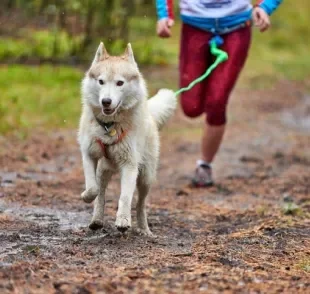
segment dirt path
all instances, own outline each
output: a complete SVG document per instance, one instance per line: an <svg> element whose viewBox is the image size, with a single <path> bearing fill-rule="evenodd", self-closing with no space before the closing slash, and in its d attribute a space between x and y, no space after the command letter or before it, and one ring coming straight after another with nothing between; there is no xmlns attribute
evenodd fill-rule
<svg viewBox="0 0 310 294"><path fill-rule="evenodd" d="M119 190L117 176L107 191L106 225L102 231L93 232L87 229L93 206L84 204L79 197L84 185L78 148L75 139L75 130L46 134L42 132L24 141L1 139L0 166L0 293L210 293L310 293L310 119L310 97L305 94L300 86L290 83L281 83L274 90L249 92L245 90L237 90L230 106L230 122L223 147L215 163L216 186L206 190L192 190L187 184L199 152L199 130L203 120L187 121L179 111L162 135L162 153L158 181L151 194L149 204L149 219L152 231L159 237L155 240L137 236L134 232L122 237L113 227Z"/></svg>

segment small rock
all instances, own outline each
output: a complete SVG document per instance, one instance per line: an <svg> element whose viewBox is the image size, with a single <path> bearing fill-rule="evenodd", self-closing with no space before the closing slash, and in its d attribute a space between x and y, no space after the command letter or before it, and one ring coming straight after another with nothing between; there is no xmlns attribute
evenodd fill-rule
<svg viewBox="0 0 310 294"><path fill-rule="evenodd" d="M287 193L284 193L283 196L283 201L286 202L293 202L293 199L291 195Z"/></svg>
<svg viewBox="0 0 310 294"><path fill-rule="evenodd" d="M189 194L189 193L183 190L179 190L176 192L176 196L188 196Z"/></svg>
<svg viewBox="0 0 310 294"><path fill-rule="evenodd" d="M41 155L42 158L46 159L50 159L50 157L48 153L47 152L43 152Z"/></svg>
<svg viewBox="0 0 310 294"><path fill-rule="evenodd" d="M292 276L292 278L290 278L294 281L297 281L301 279L301 277L297 276Z"/></svg>

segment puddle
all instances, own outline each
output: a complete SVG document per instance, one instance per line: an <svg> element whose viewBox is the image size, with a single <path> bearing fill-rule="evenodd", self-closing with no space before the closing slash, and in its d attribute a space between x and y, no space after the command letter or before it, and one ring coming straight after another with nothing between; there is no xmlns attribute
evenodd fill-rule
<svg viewBox="0 0 310 294"><path fill-rule="evenodd" d="M87 226L91 218L91 213L86 211L77 212L57 210L48 208L36 207L23 207L14 203L9 205L3 201L0 201L0 211L5 214L12 217L37 224L43 226L48 226L57 227L58 229L63 231L68 230L76 230Z"/></svg>
<svg viewBox="0 0 310 294"><path fill-rule="evenodd" d="M8 230L5 232L0 232L0 259L6 264L11 264L22 255L31 251L65 245L69 241L75 240L80 237L74 233L84 228L86 228L91 218L91 213L86 211L76 212L59 210L39 207L24 207L17 204L10 204L0 201L0 215L3 214L13 220L12 225L16 219L17 227L20 220L22 223L22 227L17 231ZM39 226L37 227L30 226L34 224Z"/></svg>
<svg viewBox="0 0 310 294"><path fill-rule="evenodd" d="M155 240L142 237L133 231L125 237L115 229L111 219L107 216L107 224L103 230L94 232L86 229L92 216L90 211L75 212L52 209L41 207L23 207L17 204L10 204L0 200L0 213L10 217L13 230L8 225L7 230L0 232L0 267L7 267L21 260L28 260L38 256L52 257L62 253L66 256L77 247L82 251L86 248L91 248L96 252L101 252L103 258L118 257L122 262L126 259L129 263L136 257L135 253L137 249L144 248L145 244L166 250L174 254L184 254L191 251L191 246L193 241L193 237L190 229L180 231L174 227L175 217L174 215L170 221L165 221L170 225L162 226L162 218L167 219L170 217L168 211L160 214L160 211L154 215L150 214L150 222L153 228L160 227L162 236ZM180 215L180 220L188 222L188 219L183 219ZM161 222L157 219L161 215ZM105 257L108 251L109 257ZM13 223L16 219L16 225Z"/></svg>
<svg viewBox="0 0 310 294"><path fill-rule="evenodd" d="M78 162L77 157L73 156L62 155L47 163L42 163L38 164L31 168L24 171L18 172L12 172L0 171L0 187L8 187L15 186L18 180L35 181L35 182L40 181L51 181L57 179L57 177L63 176L63 173L69 173Z"/></svg>
<svg viewBox="0 0 310 294"><path fill-rule="evenodd" d="M1 172L0 170L0 187L7 187L14 186L15 180L16 182L17 174L16 172Z"/></svg>
<svg viewBox="0 0 310 294"><path fill-rule="evenodd" d="M13 172L6 172L0 171L0 187L6 187L15 186L16 182L20 179L20 180L39 181L50 181L56 179L56 175L52 174L36 172L23 172L19 173Z"/></svg>

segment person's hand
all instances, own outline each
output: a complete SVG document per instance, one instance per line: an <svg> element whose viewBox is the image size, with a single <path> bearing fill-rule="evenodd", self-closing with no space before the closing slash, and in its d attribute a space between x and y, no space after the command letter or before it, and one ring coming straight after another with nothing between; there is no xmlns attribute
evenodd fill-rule
<svg viewBox="0 0 310 294"><path fill-rule="evenodd" d="M157 35L162 38L169 38L171 35L171 30L170 28L174 25L174 21L171 19L166 18L159 20L157 23Z"/></svg>
<svg viewBox="0 0 310 294"><path fill-rule="evenodd" d="M270 26L271 25L270 20L268 15L263 9L259 7L255 7L253 10L252 14L252 18L255 26L257 26L260 30L262 32L266 31Z"/></svg>

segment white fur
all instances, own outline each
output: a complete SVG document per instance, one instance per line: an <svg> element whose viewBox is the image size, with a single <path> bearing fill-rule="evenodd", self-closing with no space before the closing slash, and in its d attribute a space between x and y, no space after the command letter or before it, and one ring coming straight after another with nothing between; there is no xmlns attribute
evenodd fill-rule
<svg viewBox="0 0 310 294"><path fill-rule="evenodd" d="M163 126L176 108L176 98L173 92L169 90L160 90L156 96L147 100L147 90L144 80L137 67L130 44L128 45L124 55L120 57L109 56L101 42L91 66L82 83L82 97L83 107L78 136L82 157L85 179L85 190L81 196L84 201L89 203L95 200L94 212L90 227L94 229L102 227L105 201L105 190L113 173L120 172L121 178L121 191L115 225L121 232L131 227L131 205L136 185L138 190L137 213L137 225L141 233L150 235L145 208L145 200L150 188L156 177L159 154L159 140L158 129ZM122 141L117 144L109 146L115 142L117 136L111 137L97 122L95 117L104 122L115 122L115 129L119 135L123 130L128 132ZM112 102L111 106L116 111L110 115L105 115L102 110L101 103L103 98L110 98ZM107 146L108 160L104 155L101 148L97 142L97 137ZM116 85L117 81L125 82L121 87ZM99 79L104 81L103 85L99 84Z"/></svg>
<svg viewBox="0 0 310 294"><path fill-rule="evenodd" d="M171 95L175 95L169 90L165 89L161 89L155 96L148 100L148 107L149 111L156 122L159 129L161 129L169 118L175 109L176 107L176 99Z"/></svg>

